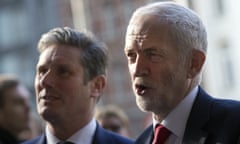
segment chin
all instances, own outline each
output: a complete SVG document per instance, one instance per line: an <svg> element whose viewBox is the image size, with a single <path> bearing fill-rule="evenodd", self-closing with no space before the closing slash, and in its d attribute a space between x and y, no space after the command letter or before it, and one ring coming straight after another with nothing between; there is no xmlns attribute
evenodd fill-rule
<svg viewBox="0 0 240 144"><path fill-rule="evenodd" d="M137 105L141 111L146 112L151 112L152 108L151 110L152 104L145 101L137 101Z"/></svg>
<svg viewBox="0 0 240 144"><path fill-rule="evenodd" d="M39 115L45 120L47 121L52 119L52 118L56 117L55 111L54 113L52 110L45 108L40 108L38 111Z"/></svg>

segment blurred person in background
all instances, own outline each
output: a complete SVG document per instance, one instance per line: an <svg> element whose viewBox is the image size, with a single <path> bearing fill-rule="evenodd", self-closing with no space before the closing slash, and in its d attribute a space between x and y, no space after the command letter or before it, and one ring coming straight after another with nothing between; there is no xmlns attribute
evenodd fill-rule
<svg viewBox="0 0 240 144"><path fill-rule="evenodd" d="M128 117L124 111L119 107L115 105L105 105L103 106L99 106L96 110L95 117L98 121L101 126L106 129L117 133L124 136L129 137L130 137L130 134L129 121Z"/></svg>
<svg viewBox="0 0 240 144"><path fill-rule="evenodd" d="M19 80L12 76L3 74L0 74L0 144L16 144L20 143L21 139L18 137L20 133L29 128L30 110L30 94L26 87L22 84L21 84Z"/></svg>
<svg viewBox="0 0 240 144"><path fill-rule="evenodd" d="M132 144L133 142L129 139L107 131L100 126L93 117L95 106L98 102L106 85L106 70L108 57L107 54L107 48L102 42L98 41L88 32L82 32L66 27L55 28L44 34L42 36L38 44L38 49L40 53L39 59L36 67L37 72L35 79L35 87L37 107L38 112L45 121L46 123L45 133L39 137L31 141L26 142L26 144L55 144L60 143L89 144Z"/></svg>
<svg viewBox="0 0 240 144"><path fill-rule="evenodd" d="M204 64L206 60L207 48L207 34L204 26L201 20L197 14L191 10L173 2L157 2L139 8L133 13L128 26L126 35L125 52L127 59L132 82L132 87L136 97L136 102L139 108L145 112L151 112L153 116L153 124L146 129L136 141L136 144L183 144L235 144L240 143L240 102L231 100L226 100L214 98L209 95L205 91L200 85Z"/></svg>
<svg viewBox="0 0 240 144"><path fill-rule="evenodd" d="M30 140L37 137L41 135L44 130L44 123L41 118L37 115L36 114L35 112L31 112L29 123L29 125L28 129L25 130L20 133L18 137L22 140Z"/></svg>

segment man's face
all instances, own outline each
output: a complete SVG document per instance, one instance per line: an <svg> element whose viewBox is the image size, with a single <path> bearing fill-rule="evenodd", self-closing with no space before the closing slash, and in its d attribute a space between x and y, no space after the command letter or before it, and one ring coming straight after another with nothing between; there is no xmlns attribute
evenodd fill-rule
<svg viewBox="0 0 240 144"><path fill-rule="evenodd" d="M126 36L125 51L128 60L128 64L131 77L133 90L135 94L137 104L141 110L146 111L150 111L156 114L166 114L178 104L183 98L186 85L187 73L187 69L184 63L180 57L180 53L175 46L177 44L169 37L169 26L157 20L155 16L140 15L135 17L134 18L129 25Z"/></svg>
<svg viewBox="0 0 240 144"><path fill-rule="evenodd" d="M5 91L4 95L4 104L0 111L2 116L4 120L4 127L5 127L12 132L14 132L14 134L21 132L23 130L27 129L29 125L30 111L30 104L29 93L26 88L21 85L18 85L17 87L9 89L10 90Z"/></svg>
<svg viewBox="0 0 240 144"><path fill-rule="evenodd" d="M121 135L128 137L129 135L128 131L126 127L123 123L119 117L115 116L107 116L109 117L105 117L101 120L99 120L99 122L102 126L102 127L106 129L120 134Z"/></svg>
<svg viewBox="0 0 240 144"><path fill-rule="evenodd" d="M37 74L35 80L35 87L37 99L38 113L47 121L53 123L58 124L58 122L68 122L72 120L79 120L79 118L85 122L86 119L89 119L89 115L91 115L92 111L93 104L91 99L91 95L90 82L84 85L84 69L80 62L80 50L76 47L64 45L51 45L42 52L39 59L37 66Z"/></svg>

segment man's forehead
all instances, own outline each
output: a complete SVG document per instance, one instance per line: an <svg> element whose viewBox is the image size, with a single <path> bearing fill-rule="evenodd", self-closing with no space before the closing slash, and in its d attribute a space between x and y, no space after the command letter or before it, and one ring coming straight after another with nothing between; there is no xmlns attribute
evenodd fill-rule
<svg viewBox="0 0 240 144"><path fill-rule="evenodd" d="M145 35L147 33L155 33L167 29L165 28L169 28L168 20L165 18L159 18L158 16L154 15L137 15L133 17L132 17L131 21L128 26L127 30L127 34L132 35Z"/></svg>
<svg viewBox="0 0 240 144"><path fill-rule="evenodd" d="M127 37L128 40L134 40L139 41L143 40L147 38L147 34L128 34Z"/></svg>
<svg viewBox="0 0 240 144"><path fill-rule="evenodd" d="M131 23L129 24L126 35L126 41L127 39L132 40L139 40L148 39L152 37L160 37L164 35L168 35L169 27L166 23L157 22L155 23L143 24Z"/></svg>
<svg viewBox="0 0 240 144"><path fill-rule="evenodd" d="M156 36L158 33L155 29L155 28L150 25L143 26L135 25L129 25L129 26L126 37L126 41L132 43L134 43L132 42L139 44L137 45L142 45L142 43L147 41L149 39L156 37Z"/></svg>
<svg viewBox="0 0 240 144"><path fill-rule="evenodd" d="M138 43L141 43L149 37L150 29L149 25L148 27L141 25L136 24L138 23L133 23L129 25L128 28L126 38L127 41L134 41Z"/></svg>
<svg viewBox="0 0 240 144"><path fill-rule="evenodd" d="M128 47L128 45L133 45L131 44L135 45L136 44L140 47L142 47L143 43L147 38L147 34L143 34L139 33L141 34L130 33L128 35L127 33L126 40L126 47Z"/></svg>
<svg viewBox="0 0 240 144"><path fill-rule="evenodd" d="M152 26L150 25L146 25L143 23L133 23L129 24L127 31L127 35L135 38L146 37L146 34L150 32L148 31L150 31Z"/></svg>

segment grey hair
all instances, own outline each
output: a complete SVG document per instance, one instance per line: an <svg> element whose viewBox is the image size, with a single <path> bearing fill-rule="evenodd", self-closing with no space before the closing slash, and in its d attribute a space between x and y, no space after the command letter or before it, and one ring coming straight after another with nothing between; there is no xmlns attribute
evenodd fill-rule
<svg viewBox="0 0 240 144"><path fill-rule="evenodd" d="M38 47L39 52L41 53L50 46L56 44L60 44L73 46L80 49L80 51L79 51L81 55L80 60L80 62L84 68L84 81L85 83L90 80L91 80L97 76L102 74L106 75L106 70L108 58L107 48L105 44L102 42L98 41L94 35L91 32L87 31L82 31L82 32L72 29L68 27L65 27L61 28L55 28L46 33L42 35L41 39L39 40Z"/></svg>
<svg viewBox="0 0 240 144"><path fill-rule="evenodd" d="M139 8L135 11L130 21L134 19L135 16L142 15L152 15L157 16L157 18L160 22L168 24L170 28L169 31L170 37L179 45L176 45L180 50L186 56L187 53L191 52L192 49L196 49L201 51L205 53L207 52L207 35L205 27L203 23L197 14L193 11L180 5L175 3L176 2L156 2L158 3L153 3Z"/></svg>

